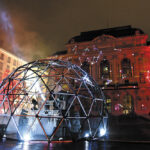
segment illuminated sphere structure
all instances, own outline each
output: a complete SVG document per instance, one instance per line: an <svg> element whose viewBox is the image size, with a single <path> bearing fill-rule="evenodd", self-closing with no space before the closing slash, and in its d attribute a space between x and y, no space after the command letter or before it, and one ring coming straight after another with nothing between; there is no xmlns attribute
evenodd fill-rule
<svg viewBox="0 0 150 150"><path fill-rule="evenodd" d="M6 136L9 138L23 140L46 140L50 141L55 140L60 140L90 138L98 138L104 135L106 130L106 122L107 120L106 113L104 110L104 96L101 90L92 78L83 70L79 66L60 60L54 60L46 59L32 62L19 67L7 77L3 80L0 86L0 124L5 125L6 129Z"/></svg>

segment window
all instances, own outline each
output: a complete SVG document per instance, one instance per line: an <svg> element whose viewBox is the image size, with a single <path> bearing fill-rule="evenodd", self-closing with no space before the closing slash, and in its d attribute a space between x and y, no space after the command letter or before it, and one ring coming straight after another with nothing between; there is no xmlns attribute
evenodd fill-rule
<svg viewBox="0 0 150 150"><path fill-rule="evenodd" d="M2 61L4 58L4 54L1 53L0 58Z"/></svg>
<svg viewBox="0 0 150 150"><path fill-rule="evenodd" d="M7 62L10 63L11 62L11 58L9 57L8 56Z"/></svg>
<svg viewBox="0 0 150 150"><path fill-rule="evenodd" d="M105 78L109 79L110 77L110 65L108 60L103 60L102 62L101 60L100 67L100 75L102 79L107 79Z"/></svg>
<svg viewBox="0 0 150 150"><path fill-rule="evenodd" d="M134 104L133 97L131 95L127 94L126 94L123 99L122 102L123 102L122 106L123 104L123 114L128 114L134 112Z"/></svg>
<svg viewBox="0 0 150 150"><path fill-rule="evenodd" d="M2 73L0 71L0 81L2 81Z"/></svg>
<svg viewBox="0 0 150 150"><path fill-rule="evenodd" d="M135 98L139 101L141 101L142 100L140 96L138 96Z"/></svg>
<svg viewBox="0 0 150 150"><path fill-rule="evenodd" d="M10 66L8 64L6 69L9 71L10 71Z"/></svg>
<svg viewBox="0 0 150 150"><path fill-rule="evenodd" d="M146 105L142 103L141 106L141 110L146 110L147 109Z"/></svg>
<svg viewBox="0 0 150 150"><path fill-rule="evenodd" d="M145 77L144 73L140 72L139 75L140 84L141 83L145 83L146 81L145 82Z"/></svg>
<svg viewBox="0 0 150 150"><path fill-rule="evenodd" d="M131 66L130 60L126 58L124 58L121 63L121 67L122 71L121 70L122 75L121 73L123 79L129 77L133 76L132 75Z"/></svg>
<svg viewBox="0 0 150 150"><path fill-rule="evenodd" d="M149 96L146 96L146 100L149 101Z"/></svg>
<svg viewBox="0 0 150 150"><path fill-rule="evenodd" d="M112 102L110 97L106 95L106 106L108 113L111 113L112 106Z"/></svg>
<svg viewBox="0 0 150 150"><path fill-rule="evenodd" d="M88 62L86 61L84 61L81 66L82 69L88 73L90 73L90 66Z"/></svg>
<svg viewBox="0 0 150 150"><path fill-rule="evenodd" d="M16 60L14 60L13 63L13 65L17 66L16 65Z"/></svg>
<svg viewBox="0 0 150 150"><path fill-rule="evenodd" d="M3 64L4 63L0 62L0 70L4 69L3 68Z"/></svg>

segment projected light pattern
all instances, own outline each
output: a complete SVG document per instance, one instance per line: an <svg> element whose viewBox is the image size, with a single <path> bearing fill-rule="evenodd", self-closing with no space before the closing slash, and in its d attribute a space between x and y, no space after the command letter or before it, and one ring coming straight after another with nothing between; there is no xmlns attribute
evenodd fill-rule
<svg viewBox="0 0 150 150"><path fill-rule="evenodd" d="M88 137L93 139L94 138L99 138L100 136L99 132L102 128L106 130L107 119L106 112L104 109L105 100L104 102L104 96L101 90L97 85L93 79L83 70L79 66L66 62L59 60L54 60L46 59L44 60L40 60L29 63L18 68L7 77L3 81L0 86L0 123L6 125L6 134L9 138L22 140L26 141L31 140L46 140L50 141L55 140L65 140L70 139L75 140Z"/></svg>
<svg viewBox="0 0 150 150"><path fill-rule="evenodd" d="M0 14L0 26L4 32L5 32L7 36L7 40L9 41L9 44L11 44L13 50L15 53L17 49L18 50L19 46L18 48L18 45L15 40L15 35L14 28L10 15L4 10L2 11L1 9Z"/></svg>

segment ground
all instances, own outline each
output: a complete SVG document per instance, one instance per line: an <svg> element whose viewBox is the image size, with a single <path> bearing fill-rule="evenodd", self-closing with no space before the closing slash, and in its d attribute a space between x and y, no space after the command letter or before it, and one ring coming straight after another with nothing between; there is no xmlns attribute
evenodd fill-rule
<svg viewBox="0 0 150 150"><path fill-rule="evenodd" d="M65 143L59 142L54 142L49 144L46 142L32 142L22 142L7 140L1 140L0 145L0 149L5 150L56 150L105 150L142 150L149 150L150 148L150 120L142 117L136 116L130 116L126 117L126 116L115 117L111 116L109 120L109 128L107 137L104 138L100 140L92 141L79 141L75 143L71 142L70 141Z"/></svg>

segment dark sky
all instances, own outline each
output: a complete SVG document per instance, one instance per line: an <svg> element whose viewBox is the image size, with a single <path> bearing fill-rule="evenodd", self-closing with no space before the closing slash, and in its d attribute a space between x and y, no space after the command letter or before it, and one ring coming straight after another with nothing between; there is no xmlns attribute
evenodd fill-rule
<svg viewBox="0 0 150 150"><path fill-rule="evenodd" d="M9 42L8 46L5 42L1 42L1 45L7 45L9 49L18 55L20 54L25 59L30 61L34 59L46 57L54 53L65 49L65 43L72 37L80 34L80 32L85 31L101 29L111 27L130 25L134 27L141 28L146 33L150 36L150 0L0 0L0 15L6 17L6 19L1 17L0 20L0 30L4 36L2 36L5 40ZM4 24L8 24L8 28L4 29ZM13 26L9 26L10 23Z"/></svg>

